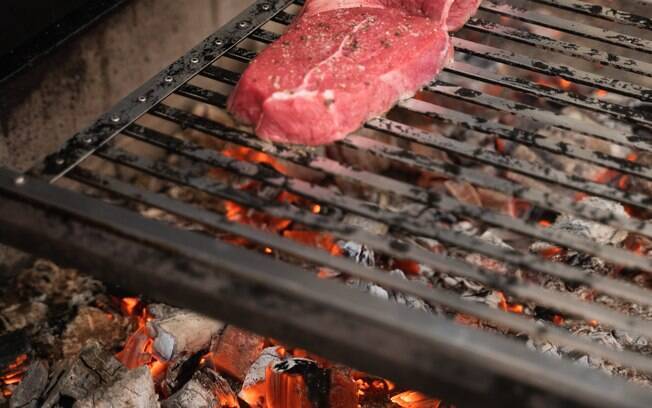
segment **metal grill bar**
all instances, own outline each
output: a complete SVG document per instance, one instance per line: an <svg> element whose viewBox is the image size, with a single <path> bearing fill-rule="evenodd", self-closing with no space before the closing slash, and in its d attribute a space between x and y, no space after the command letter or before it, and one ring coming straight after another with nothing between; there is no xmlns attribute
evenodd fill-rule
<svg viewBox="0 0 652 408"><path fill-rule="evenodd" d="M471 18L465 27L484 33L497 36L514 41L567 55L598 63L603 65L612 66L624 71L630 72L646 76L652 76L652 64L630 58L620 56L594 49L554 39L540 35L504 26L503 25L477 18Z"/></svg>
<svg viewBox="0 0 652 408"><path fill-rule="evenodd" d="M532 204L561 213L568 213L646 236L652 236L652 225L643 221L620 217L611 213L592 208L560 195L537 190L517 184L505 179L493 177L484 173L450 163L442 163L416 155L408 151L358 136L352 135L337 143L350 148L373 153L415 167L423 167L426 159L428 170L466 181L516 197L530 201ZM341 165L331 160L305 152L298 153L293 150L277 150L270 144L260 143L255 139L243 134L225 138L229 141L271 154L277 157L320 171L331 171ZM187 85L177 90L178 94L203 102L224 108L226 103L226 97L218 93L191 85ZM399 189L398 185L391 185L390 191L403 191L405 195L428 198L427 193L415 194L414 187ZM171 119L179 123L192 122L199 118L187 119L183 113L179 116L166 114L166 118ZM127 134L137 137L138 127L125 130ZM386 183L375 183L377 187Z"/></svg>
<svg viewBox="0 0 652 408"><path fill-rule="evenodd" d="M507 139L528 145L538 147L565 156L574 157L628 174L632 174L647 177L651 169L647 168L643 172L631 169L643 167L636 163L597 152L591 152L563 142L547 140L546 136L508 127L460 112L424 102L415 100L409 100L398 103L400 107L419 113L485 133L496 134ZM524 174L543 180L552 180L556 183L609 199L614 199L641 208L646 208L652 203L652 199L644 195L625 192L603 185L580 180L576 177L570 178L564 174L551 168L538 167ZM229 84L237 83L239 74L222 68L211 66L200 74L211 79ZM397 136L407 137L415 132L401 132L392 128L391 123L381 119L374 119L366 123L368 127L387 132ZM522 171L532 166L510 158L501 158L497 164L495 159L491 163L514 171ZM473 158L480 159L481 156L493 156L485 150L469 147ZM377 120L381 120L386 125L380 126L371 125ZM432 147L438 146L434 143Z"/></svg>
<svg viewBox="0 0 652 408"><path fill-rule="evenodd" d="M198 123L195 128L230 142L256 149L283 159L334 175L360 180L370 185L383 186L389 182L391 188L398 192L402 191L402 184L377 175L344 167L338 163L322 158L316 158L309 156L296 157L289 154L289 150L276 149L273 145L252 138L246 133L221 127L213 123L203 122L199 117L192 120L180 119L185 114L168 108L167 114L160 113L162 117L173 120L177 113L182 116L176 116L179 122ZM607 278L603 278L595 276L590 279L581 271L559 263L539 262L535 265L522 262L518 265L534 270L586 285L618 297L622 297L638 303L649 304L650 300L649 291ZM232 166L228 166L214 152L203 150L198 146L172 138L139 126L133 126L126 130L126 134L137 139L179 154L217 166L232 170ZM320 223L302 220L300 222L328 230L335 229L335 225L324 225L319 227ZM267 178L275 179L273 185L280 186L285 185L285 179L280 181L271 177L258 176L264 183ZM241 175L259 174L259 169L253 172L240 170ZM262 205L262 209L269 211L268 206ZM474 249L470 246L459 245L467 249ZM307 194L302 190L294 192L301 194ZM250 202L243 205L251 206Z"/></svg>
<svg viewBox="0 0 652 408"><path fill-rule="evenodd" d="M498 4L491 1L484 1L481 5L481 10L492 12L544 27L549 28L606 43L647 53L652 53L652 42L644 39L608 30L603 29L569 20L533 12L526 9L507 4Z"/></svg>
<svg viewBox="0 0 652 408"><path fill-rule="evenodd" d="M498 259L503 259L526 268L530 265L541 260L536 257L491 245L484 241L447 230L423 227L424 222L413 216L408 218L410 222L404 222L407 214L398 215L386 212L378 208L368 209L372 204L359 202L348 197L334 195L331 191L297 180L278 177L262 179L272 185L280 186L280 181L291 192L310 198L319 203L326 204L385 223L395 228L419 236L429 237L453 245L472 249L476 252ZM567 295L544 289L533 284L519 283L480 268L470 268L468 264L460 263L454 274L509 292L518 298L533 300L538 304L589 320L597 320L612 327L652 338L652 321L646 321L631 317L625 317L621 314L598 304L583 302ZM250 196L246 193L238 192L216 181L193 175L192 171L173 168L163 163L151 161L114 148L104 148L97 153L100 157L147 173L154 176L197 189L203 192L248 206L252 201L243 199ZM250 207L263 209L266 213L283 218L299 221L295 216L296 210L286 206L286 211L279 211L279 206L270 207L268 202L259 207ZM429 253L428 259L440 258L440 262L448 263L448 269L456 267L450 258ZM251 176L255 173L264 172L259 165L255 171L249 169L243 176ZM230 166L231 171L237 171L239 166ZM211 165L219 166L218 162L210 161ZM205 150L204 155L213 155Z"/></svg>
<svg viewBox="0 0 652 408"><path fill-rule="evenodd" d="M141 190L133 186L108 177L97 176L79 168L72 171L70 175L75 180L120 196L146 204L223 231L234 234L252 241L322 265L334 268L356 277L383 285L383 287L414 295L433 304L439 304L504 326L519 332L526 333L534 339L549 341L584 352L646 372L652 373L652 359L642 357L637 353L613 350L577 336L572 336L566 331L550 325L542 326L519 315L501 312L470 301L465 301L450 292L436 288L431 288L387 274L380 270L363 266L346 258L332 256L324 251L274 235L263 233L259 230L242 225L228 222L224 216L196 208L163 195Z"/></svg>
<svg viewBox="0 0 652 408"><path fill-rule="evenodd" d="M560 155L577 159L615 170L627 174L638 176L652 181L652 168L646 167L638 163L622 158L615 157L601 152L596 152L561 141L554 139L542 134L511 127L494 122L490 122L483 118L476 117L454 110L422 101L411 99L397 103L399 107L437 119L442 120L485 133L494 134L503 138L528 146L539 148ZM200 73L208 78L234 85L238 82L240 76L236 73L216 66L210 66Z"/></svg>
<svg viewBox="0 0 652 408"><path fill-rule="evenodd" d="M652 152L652 144L641 140L633 133L625 130L617 131L594 122L589 122L537 108L533 106L503 98L497 97L478 91L441 81L437 81L425 87L426 90L455 98L488 108L511 113L519 117L554 126L561 129L568 130L597 138L637 150Z"/></svg>
<svg viewBox="0 0 652 408"><path fill-rule="evenodd" d="M2 169L0 179L3 193L0 197L0 230L19 247L30 247L35 238L43 239L42 231L35 229L34 225L48 225L46 244L38 248L40 254L67 262L86 261L85 265L102 279L119 278L124 285L147 294L156 280L167 299L218 318L233 317L241 327L254 329L292 344L318 344L326 357L336 360L353 361L359 368L393 378L412 387L451 395L469 403L480 403L490 392L499 394L492 401L500 405L518 400L528 407L543 403L551 407L576 406L565 398L579 401L579 405L645 407L652 403L649 394L618 379L537 355L514 342L485 333L474 332L441 319L417 313L344 289L331 282L319 281L297 269L187 231L180 231L104 203L35 181L19 187L11 182L17 175ZM63 242L84 243L90 236L96 245L77 245L78 252L66 252ZM510 378L517 372L528 385L517 388L510 387ZM93 224L80 223L87 215L88 208L96 208L97 215ZM386 353L398 346L410 349L412 353ZM473 385L471 389L460 387L459 378L467 378ZM555 389L563 398L553 396L540 390ZM139 272L127 278L123 271L135 269ZM30 198L26 203L12 200L16 196ZM377 345L369 350L374 356L367 359L369 344ZM173 278L180 274L186 277L181 282ZM278 316L283 316L285 324L277 324ZM121 236L132 236L133 240L125 241ZM52 198L56 196L56 207L52 206ZM7 217L7 213L25 215ZM90 262L93 258L107 262ZM386 326L388 316L393 324Z"/></svg>
<svg viewBox="0 0 652 408"><path fill-rule="evenodd" d="M642 16L604 6L573 0L532 0L539 3L561 8L572 11L577 12L598 18L626 25L634 26L648 30L652 30L652 19Z"/></svg>
<svg viewBox="0 0 652 408"><path fill-rule="evenodd" d="M611 115L623 121L636 123L648 127L652 126L652 119L641 112L635 109L614 103L602 101L597 99L563 91L543 85L533 83L525 79L500 75L473 66L462 62L455 62L449 66L444 70L463 76L484 82L498 85L544 98L567 105L575 106L594 111ZM637 141L641 139L635 139L631 141Z"/></svg>

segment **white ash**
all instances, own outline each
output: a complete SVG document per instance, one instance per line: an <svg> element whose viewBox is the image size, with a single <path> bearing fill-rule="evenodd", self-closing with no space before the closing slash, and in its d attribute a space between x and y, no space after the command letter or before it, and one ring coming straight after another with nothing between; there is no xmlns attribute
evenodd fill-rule
<svg viewBox="0 0 652 408"><path fill-rule="evenodd" d="M156 408L160 407L153 380L148 367L143 366L135 369L130 370L116 381L109 385L98 389L87 397L76 402L73 406L73 408Z"/></svg>
<svg viewBox="0 0 652 408"><path fill-rule="evenodd" d="M209 318L199 314L187 311L179 311L160 319L151 320L147 324L148 335L154 339L153 348L157 355L167 361L175 360L184 355L191 355L209 347L212 341L221 331L225 327L222 322Z"/></svg>
<svg viewBox="0 0 652 408"><path fill-rule="evenodd" d="M352 241L338 241L338 245L342 251L345 256L352 259L361 264L367 267L375 267L375 256L374 251L365 245Z"/></svg>
<svg viewBox="0 0 652 408"><path fill-rule="evenodd" d="M567 214L562 214L556 219L554 224L550 228L561 230L593 240L598 243L603 245L607 244L616 245L624 241L628 234L626 231L619 230L609 226L592 221L586 220ZM596 197L588 197L580 201L581 204L608 212L622 218L629 218L622 205L615 202Z"/></svg>

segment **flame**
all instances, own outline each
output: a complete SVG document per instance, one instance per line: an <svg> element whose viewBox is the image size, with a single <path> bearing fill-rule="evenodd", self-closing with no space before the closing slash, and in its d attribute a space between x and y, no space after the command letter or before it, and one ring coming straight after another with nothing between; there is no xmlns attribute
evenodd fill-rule
<svg viewBox="0 0 652 408"><path fill-rule="evenodd" d="M508 303L505 296L502 292L498 291L497 294L500 300L499 299L498 307L502 310L508 312L519 314L523 313L524 309L523 305L519 304L512 304Z"/></svg>
<svg viewBox="0 0 652 408"><path fill-rule="evenodd" d="M145 365L149 368L156 385L165 377L168 366L167 362L159 360L155 355L153 349L153 339L148 336L146 325L148 321L152 319L147 310L137 298L123 298L121 301L121 307L123 311L128 311L124 314L135 319L137 329L127 340L122 350L115 355L118 360L128 369L133 369ZM142 311L139 315L134 312L142 307Z"/></svg>
<svg viewBox="0 0 652 408"><path fill-rule="evenodd" d="M236 146L226 149L222 152L224 156L257 164L268 164L280 173L286 174L286 168L270 155L242 146Z"/></svg>
<svg viewBox="0 0 652 408"><path fill-rule="evenodd" d="M573 84L569 81L562 78L559 78L558 82L559 82L560 87L564 90L568 90L571 89Z"/></svg>
<svg viewBox="0 0 652 408"><path fill-rule="evenodd" d="M0 376L0 389L4 397L7 398L11 397L13 390L13 386L19 383L23 378L27 369L28 355L26 354L21 354L11 363L6 367Z"/></svg>
<svg viewBox="0 0 652 408"><path fill-rule="evenodd" d="M441 402L442 401L430 398L419 392L415 391L406 391L391 397L391 401L395 404L401 407L406 408L437 408L441 406Z"/></svg>
<svg viewBox="0 0 652 408"><path fill-rule="evenodd" d="M319 214L321 211L321 206L317 204L315 204L314 206L313 204L311 211L316 214Z"/></svg>

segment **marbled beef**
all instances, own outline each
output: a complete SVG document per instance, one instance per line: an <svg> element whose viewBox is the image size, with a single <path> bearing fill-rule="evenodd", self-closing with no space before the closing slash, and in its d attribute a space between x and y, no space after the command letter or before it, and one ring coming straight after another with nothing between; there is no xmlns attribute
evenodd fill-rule
<svg viewBox="0 0 652 408"><path fill-rule="evenodd" d="M366 120L389 110L398 100L412 96L419 88L438 74L451 57L452 49L443 16L440 21L423 17L425 4L434 4L433 0L307 0L303 13L282 37L263 51L250 65L231 94L228 107L237 120L255 127L256 134L262 138L279 142L313 145L329 143L342 138L362 125ZM454 3L448 5L447 16L454 7ZM460 2L477 0L456 0Z"/></svg>

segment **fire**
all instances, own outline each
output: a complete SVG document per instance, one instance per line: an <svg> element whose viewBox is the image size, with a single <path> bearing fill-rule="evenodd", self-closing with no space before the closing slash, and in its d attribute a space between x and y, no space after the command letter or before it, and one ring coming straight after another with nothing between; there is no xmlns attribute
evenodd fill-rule
<svg viewBox="0 0 652 408"><path fill-rule="evenodd" d="M16 360L7 366L0 376L0 390L5 398L9 398L13 392L13 386L17 385L23 378L28 367L27 366L28 358L27 354L21 354L16 359Z"/></svg>
<svg viewBox="0 0 652 408"><path fill-rule="evenodd" d="M128 338L122 351L117 353L116 357L126 368L131 369L146 365L149 367L151 373L155 383L157 384L164 378L168 365L166 362L157 359L153 351L153 340L148 336L146 325L152 318L144 307L139 299L135 298L123 298L120 303L124 314L135 319L137 330ZM142 312L137 313L138 309Z"/></svg>
<svg viewBox="0 0 652 408"><path fill-rule="evenodd" d="M564 324L565 322L565 318L560 315L554 315L552 321L556 326L560 326Z"/></svg>
<svg viewBox="0 0 652 408"><path fill-rule="evenodd" d="M224 156L245 161L252 163L269 165L279 172L285 174L287 171L285 167L272 157L264 153L242 146L236 146L225 150L222 152Z"/></svg>
<svg viewBox="0 0 652 408"><path fill-rule="evenodd" d="M406 391L391 397L391 401L395 404L401 407L408 408L437 408L441 406L441 401L434 399L428 397L416 391Z"/></svg>
<svg viewBox="0 0 652 408"><path fill-rule="evenodd" d="M608 92L604 90L600 89L599 89L595 91L595 96L600 97L604 97L608 95Z"/></svg>
<svg viewBox="0 0 652 408"><path fill-rule="evenodd" d="M498 291L497 293L500 300L499 299L498 307L502 310L508 312L519 314L523 313L524 309L523 305L519 304L512 304L508 303L505 296L502 292Z"/></svg>

